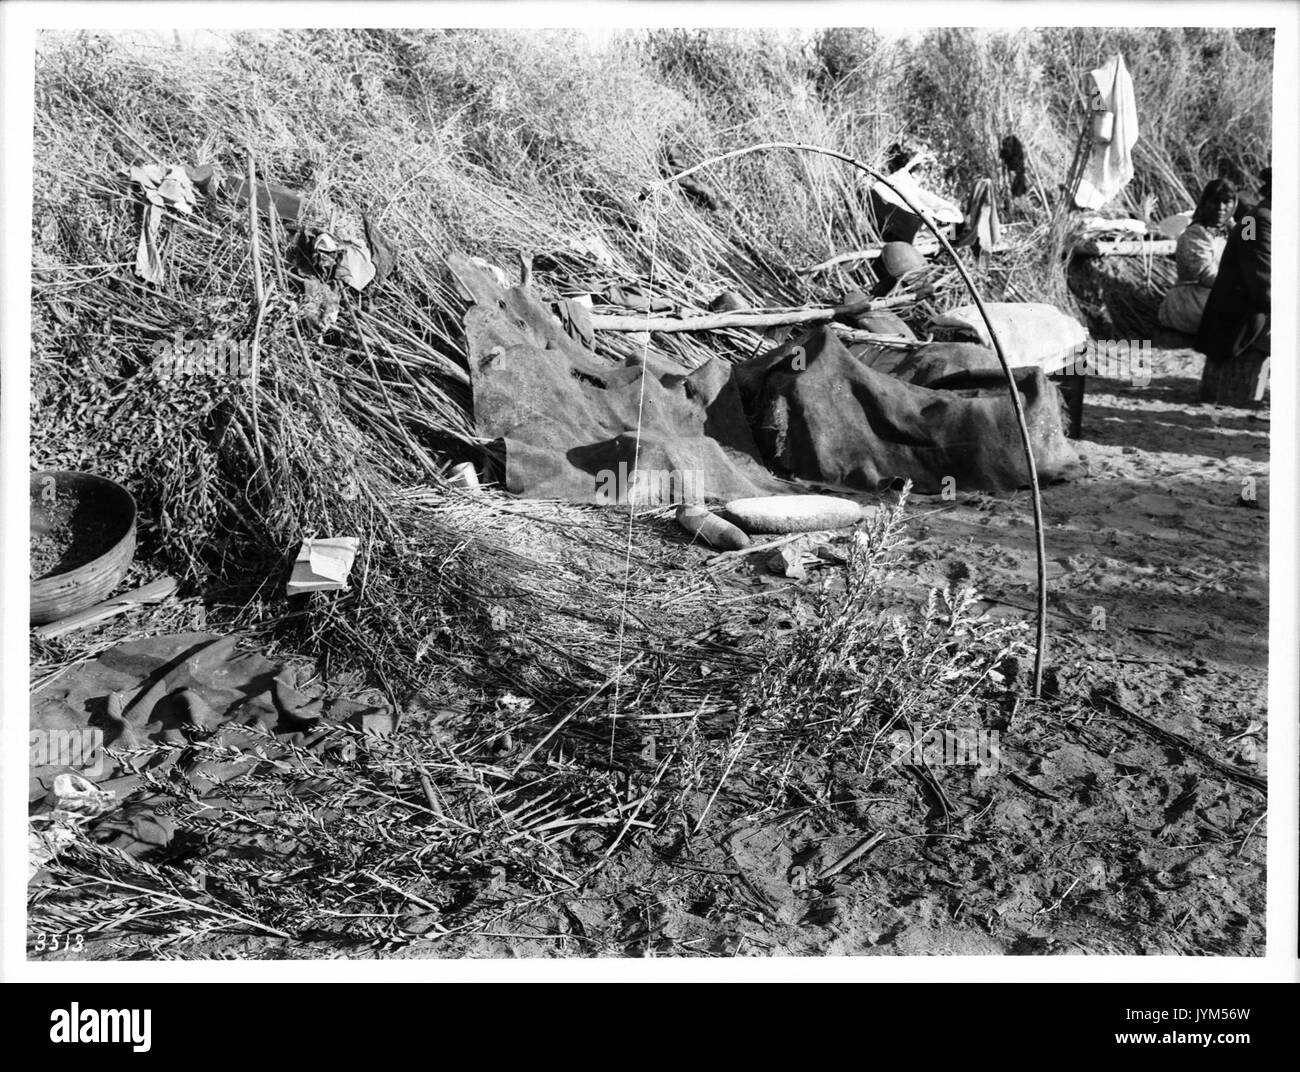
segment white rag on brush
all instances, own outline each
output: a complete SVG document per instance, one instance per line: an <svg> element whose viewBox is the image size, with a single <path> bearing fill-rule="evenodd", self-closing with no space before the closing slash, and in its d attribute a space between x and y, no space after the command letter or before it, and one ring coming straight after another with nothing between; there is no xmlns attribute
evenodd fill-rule
<svg viewBox="0 0 1300 1072"><path fill-rule="evenodd" d="M1121 54L1116 56L1103 67L1090 72L1098 109L1114 114L1111 136L1109 143L1094 142L1089 163L1079 183L1075 196L1076 205L1082 208L1094 210L1107 203L1134 177L1132 151L1139 137L1137 111L1133 84Z"/></svg>

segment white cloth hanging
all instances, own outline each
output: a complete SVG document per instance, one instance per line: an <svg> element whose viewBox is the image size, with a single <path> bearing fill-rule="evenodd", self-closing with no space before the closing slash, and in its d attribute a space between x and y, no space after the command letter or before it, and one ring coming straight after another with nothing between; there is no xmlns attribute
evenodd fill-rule
<svg viewBox="0 0 1300 1072"><path fill-rule="evenodd" d="M1132 152L1139 136L1137 111L1133 85L1122 56L1117 53L1106 65L1090 72L1098 109L1114 115L1108 142L1094 141L1089 160L1075 195L1077 207L1095 210L1110 201L1134 176Z"/></svg>

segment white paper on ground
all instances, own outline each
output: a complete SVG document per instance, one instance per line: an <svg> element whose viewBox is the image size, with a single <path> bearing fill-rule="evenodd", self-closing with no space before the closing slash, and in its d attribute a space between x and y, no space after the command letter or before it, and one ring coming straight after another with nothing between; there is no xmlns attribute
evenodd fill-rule
<svg viewBox="0 0 1300 1072"><path fill-rule="evenodd" d="M347 579L359 547L359 539L355 537L304 539L289 580L286 585L286 594L291 595L314 591L343 590L347 588Z"/></svg>

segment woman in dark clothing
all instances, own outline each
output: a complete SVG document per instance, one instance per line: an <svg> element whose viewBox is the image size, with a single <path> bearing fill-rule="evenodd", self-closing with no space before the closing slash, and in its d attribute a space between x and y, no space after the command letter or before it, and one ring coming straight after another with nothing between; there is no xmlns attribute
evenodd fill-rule
<svg viewBox="0 0 1300 1072"><path fill-rule="evenodd" d="M1197 348L1207 356L1201 387L1202 400L1245 406L1262 401L1268 378L1268 365L1271 352L1271 169L1264 169L1260 201L1240 211L1238 224L1229 235L1216 280L1208 298L1197 338Z"/></svg>

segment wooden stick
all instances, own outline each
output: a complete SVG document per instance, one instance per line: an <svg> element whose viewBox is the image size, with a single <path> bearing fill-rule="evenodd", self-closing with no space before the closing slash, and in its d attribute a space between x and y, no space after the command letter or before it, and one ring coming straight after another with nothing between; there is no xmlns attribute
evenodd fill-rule
<svg viewBox="0 0 1300 1072"><path fill-rule="evenodd" d="M634 332L664 332L705 331L732 328L760 329L779 326L830 321L838 317L858 315L872 311L904 305L915 301L919 293L881 298L865 299L832 307L789 307L770 310L745 310L685 317L650 317L643 315L593 314L590 319L594 330Z"/></svg>
<svg viewBox="0 0 1300 1072"><path fill-rule="evenodd" d="M883 251L883 247L875 247L865 250L844 252L819 263L800 269L795 270L797 275L809 275L828 270L842 264L879 258Z"/></svg>
<svg viewBox="0 0 1300 1072"><path fill-rule="evenodd" d="M706 567L711 567L753 554L771 550L795 541L810 534L810 532L798 532L784 535L769 541L740 549L720 552L706 559L704 563ZM810 530L816 532L822 530Z"/></svg>
<svg viewBox="0 0 1300 1072"><path fill-rule="evenodd" d="M709 812L724 785L735 763L743 751L751 732L747 729L734 738L728 760L717 785L708 799L692 831L692 835L698 835Z"/></svg>
<svg viewBox="0 0 1300 1072"><path fill-rule="evenodd" d="M860 250L844 252L831 257L824 261L795 271L797 275L809 275L828 270L842 264L879 258L883 251L883 245ZM923 244L915 241L911 243L922 255L938 251L938 246L928 242Z"/></svg>
<svg viewBox="0 0 1300 1072"><path fill-rule="evenodd" d="M1014 410L1030 483L1036 543L1038 602L1035 660L1033 674L1033 697L1041 697L1043 663L1046 649L1047 593L1047 572L1041 496L1034 457L1020 393L994 325L967 269L930 215L914 203L911 198L876 169L849 155L838 151L797 142L773 141L750 146L711 157L692 167L652 183L641 192L640 199L644 200L654 188L670 184L698 170L719 162L762 150L777 149L816 153L838 159L862 171L897 195L910 210L918 216L946 253L961 277L987 328L993 348L1004 373Z"/></svg>
<svg viewBox="0 0 1300 1072"><path fill-rule="evenodd" d="M257 469L263 474L266 470L258 413L261 328L266 306L266 297L261 267L260 248L260 231L257 218L257 190L253 155L250 147L247 154L247 165L249 189L249 214L251 261L256 301L256 314L250 347L251 377L251 420Z"/></svg>
<svg viewBox="0 0 1300 1072"><path fill-rule="evenodd" d="M364 874L378 884L400 895L408 901L426 909L434 914L441 915L443 911L440 907L409 892L399 887L376 874L372 871L365 871Z"/></svg>
<svg viewBox="0 0 1300 1072"><path fill-rule="evenodd" d="M825 880L839 873L868 852L886 836L883 832L874 832L861 840L852 848L842 856L822 870L817 876L818 881Z"/></svg>
<svg viewBox="0 0 1300 1072"><path fill-rule="evenodd" d="M174 576L166 576L157 580L86 609L39 627L32 632L35 636L45 639L57 637L118 615L136 606L163 601L177 590L178 582Z"/></svg>
<svg viewBox="0 0 1300 1072"><path fill-rule="evenodd" d="M841 325L834 325L836 332L842 341L853 343L865 343L878 346L909 350L922 348L934 344L934 338L932 334L923 339L909 339L899 335L888 335L851 328Z"/></svg>
<svg viewBox="0 0 1300 1072"><path fill-rule="evenodd" d="M1102 702L1114 711L1122 715L1153 738L1194 756L1219 774L1233 781L1267 794L1267 779L1239 768L1221 759L1183 735L1176 732L1133 710L1113 698L1103 697Z"/></svg>

